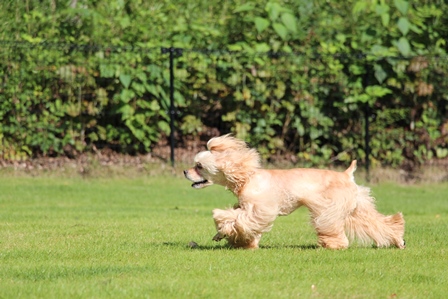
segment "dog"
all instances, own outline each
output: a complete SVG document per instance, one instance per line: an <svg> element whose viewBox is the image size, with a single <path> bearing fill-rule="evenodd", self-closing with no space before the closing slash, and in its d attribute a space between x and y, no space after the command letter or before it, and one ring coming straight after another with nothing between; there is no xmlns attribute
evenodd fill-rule
<svg viewBox="0 0 448 299"><path fill-rule="evenodd" d="M352 161L350 167L342 173L330 170L300 168L285 170L262 169L258 152L250 147L243 141L228 134L210 139L207 144L207 151L199 152L194 159L194 167L184 171L185 178L193 182L192 187L199 189L215 184L223 186L237 196L238 202L232 209L213 209L213 217L217 231L212 240L219 241L225 238L231 247L250 249L258 248L262 234L271 231L275 218L288 215L303 205L309 210L312 224L317 234L319 246L331 249L345 249L355 239L367 244L374 242L377 247L394 246L401 249L405 249L404 232L405 221L401 212L386 217L377 211L369 188L357 185L353 175L356 169L356 160Z"/></svg>

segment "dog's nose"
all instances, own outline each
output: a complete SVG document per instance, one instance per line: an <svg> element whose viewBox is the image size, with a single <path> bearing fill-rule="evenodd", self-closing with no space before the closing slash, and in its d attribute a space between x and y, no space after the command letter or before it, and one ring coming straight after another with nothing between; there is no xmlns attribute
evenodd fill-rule
<svg viewBox="0 0 448 299"><path fill-rule="evenodd" d="M188 171L189 170L184 170L183 172L185 176L187 175Z"/></svg>

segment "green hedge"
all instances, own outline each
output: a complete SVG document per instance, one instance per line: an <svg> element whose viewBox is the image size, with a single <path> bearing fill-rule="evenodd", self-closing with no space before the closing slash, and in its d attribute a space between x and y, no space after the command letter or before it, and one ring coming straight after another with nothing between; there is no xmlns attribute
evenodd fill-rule
<svg viewBox="0 0 448 299"><path fill-rule="evenodd" d="M3 66L1 76L4 80L1 98L1 112L2 126L0 131L3 141L3 156L9 160L40 153L51 155L66 154L72 155L99 145L107 145L122 152L148 151L152 143L158 140L162 133L169 133L165 88L164 83L167 75L163 66L159 64L161 57L160 51L142 50L129 51L117 48L80 47L52 44L9 44L2 47Z"/></svg>
<svg viewBox="0 0 448 299"><path fill-rule="evenodd" d="M37 154L54 155L71 155L104 146L128 153L149 152L154 144L169 133L169 74L168 55L161 53L161 47L177 47L183 49L181 56L175 58L175 102L179 115L176 125L180 135L202 135L207 128L218 128L222 133L231 132L257 146L266 159L287 154L303 164L311 165L365 158L363 129L366 108L370 114L373 162L396 166L409 161L421 163L428 159L448 157L448 58L446 54L447 25L446 4L421 1L286 1L197 1L193 4L189 1L160 1L156 4L139 1L72 1L68 4L53 1L49 9L36 0L23 2L7 1L0 4L0 20L5 28L0 34L0 118L1 157L8 159L23 159Z"/></svg>

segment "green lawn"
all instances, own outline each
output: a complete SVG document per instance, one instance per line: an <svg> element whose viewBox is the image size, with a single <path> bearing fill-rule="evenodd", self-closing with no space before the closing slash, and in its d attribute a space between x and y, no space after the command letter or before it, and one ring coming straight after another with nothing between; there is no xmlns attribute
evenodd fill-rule
<svg viewBox="0 0 448 299"><path fill-rule="evenodd" d="M379 210L384 213L403 212L405 216L407 249L403 250L353 246L349 250L335 251L316 248L316 240L305 209L301 209L289 216L277 219L272 231L264 236L259 250L251 251L226 249L224 242L216 243L211 240L215 232L211 212L212 208L226 208L236 202L232 195L221 187L213 186L203 190L192 190L189 182L179 177L141 177L133 179L88 179L50 176L30 177L2 174L0 178L0 298L446 298L448 291L448 185L404 186L384 184L373 187ZM192 240L199 245L193 248L188 246Z"/></svg>

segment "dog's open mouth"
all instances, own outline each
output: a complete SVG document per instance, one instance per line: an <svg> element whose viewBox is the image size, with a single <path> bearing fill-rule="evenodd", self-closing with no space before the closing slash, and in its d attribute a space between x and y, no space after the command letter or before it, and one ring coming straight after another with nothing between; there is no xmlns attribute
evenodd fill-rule
<svg viewBox="0 0 448 299"><path fill-rule="evenodd" d="M194 182L191 186L194 188L202 188L208 185L210 183L206 180L202 180L204 181Z"/></svg>

